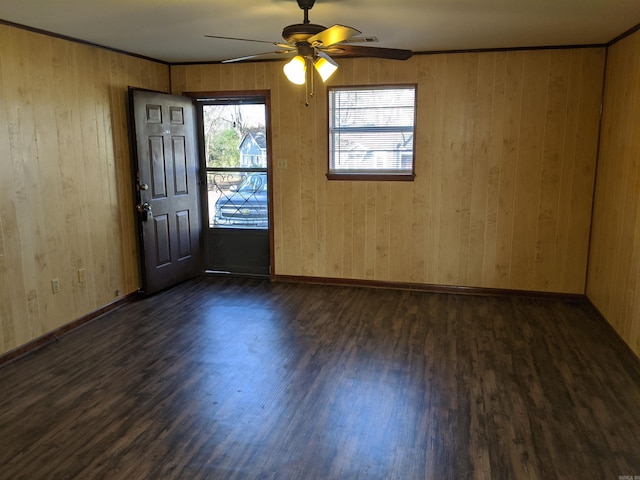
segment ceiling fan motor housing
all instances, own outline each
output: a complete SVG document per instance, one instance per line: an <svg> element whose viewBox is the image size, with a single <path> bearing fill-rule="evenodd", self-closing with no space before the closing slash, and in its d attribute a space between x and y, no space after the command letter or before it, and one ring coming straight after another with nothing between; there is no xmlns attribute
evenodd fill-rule
<svg viewBox="0 0 640 480"><path fill-rule="evenodd" d="M327 29L324 26L310 23L306 23L302 24L296 24L285 27L282 32L283 39L290 45L296 45L300 43L305 43L310 37L319 33Z"/></svg>

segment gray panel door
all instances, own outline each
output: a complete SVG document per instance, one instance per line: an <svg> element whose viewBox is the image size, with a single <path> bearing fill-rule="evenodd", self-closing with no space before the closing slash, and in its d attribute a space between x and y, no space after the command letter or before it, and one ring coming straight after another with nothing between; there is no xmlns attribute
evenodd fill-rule
<svg viewBox="0 0 640 480"><path fill-rule="evenodd" d="M195 109L190 99L154 92L130 89L130 100L133 112L135 149L134 162L134 179L137 195L136 213L138 220L139 244L142 281L142 290L148 294L156 292L198 275L202 271L201 256L201 216L199 208L199 164L196 146L196 132Z"/></svg>

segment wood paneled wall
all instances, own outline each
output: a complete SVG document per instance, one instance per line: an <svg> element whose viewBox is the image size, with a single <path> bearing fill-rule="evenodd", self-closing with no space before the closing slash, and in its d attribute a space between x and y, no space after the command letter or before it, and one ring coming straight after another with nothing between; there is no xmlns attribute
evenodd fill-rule
<svg viewBox="0 0 640 480"><path fill-rule="evenodd" d="M276 274L573 293L584 294L605 50L600 48L428 55L416 56L405 62L374 59L340 59L340 68L330 84L339 85L418 83L416 178L414 182L374 182L328 181L325 176L327 161L327 102L325 89L318 81L309 107L304 107L304 88L293 86L283 77L281 63L172 66L172 92L267 89L271 90L273 160L287 159L288 169L273 171L275 266Z"/></svg>
<svg viewBox="0 0 640 480"><path fill-rule="evenodd" d="M319 82L309 107L304 107L304 90L285 81L279 62L171 67L173 92L267 89L271 90L273 159L287 159L288 169L273 170L275 269L277 274L578 293L584 292L601 89L605 49L569 49L417 56L406 62L371 59L343 59L332 84L418 83L418 107L416 177L415 182L330 182L325 178L327 158L327 93ZM93 311L139 288L125 97L127 85L165 91L169 90L169 66L0 24L0 303L0 353L6 352ZM52 294L51 279L59 278L60 293ZM86 282L79 282L78 269L86 270Z"/></svg>
<svg viewBox="0 0 640 480"><path fill-rule="evenodd" d="M610 47L608 53L600 152L594 210L587 293L589 298L636 353L640 356L640 33L636 33Z"/></svg>
<svg viewBox="0 0 640 480"><path fill-rule="evenodd" d="M0 24L0 355L98 309L139 288L126 106L126 92L129 85L165 91L169 89L169 66L6 26ZM50 281L59 278L60 292L53 295ZM79 283L78 269L86 270L86 282Z"/></svg>

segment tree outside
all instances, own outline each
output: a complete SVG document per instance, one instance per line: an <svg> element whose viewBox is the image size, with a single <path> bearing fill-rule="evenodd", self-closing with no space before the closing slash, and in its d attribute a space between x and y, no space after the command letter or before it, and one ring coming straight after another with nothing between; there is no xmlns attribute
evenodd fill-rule
<svg viewBox="0 0 640 480"><path fill-rule="evenodd" d="M255 105L249 104L234 105L204 105L203 110L203 117L207 166L209 168L235 168L240 166L240 156L239 145L241 140L248 131L260 128L264 129L264 120L265 116L263 103Z"/></svg>

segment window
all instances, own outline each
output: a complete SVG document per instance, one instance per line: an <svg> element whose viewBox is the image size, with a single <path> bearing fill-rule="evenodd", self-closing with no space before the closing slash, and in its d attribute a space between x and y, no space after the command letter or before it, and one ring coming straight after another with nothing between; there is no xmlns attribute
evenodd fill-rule
<svg viewBox="0 0 640 480"><path fill-rule="evenodd" d="M335 87L329 88L329 167L327 177L331 179L396 180L412 180L414 176L414 142L416 86L412 85L397 86Z"/></svg>

